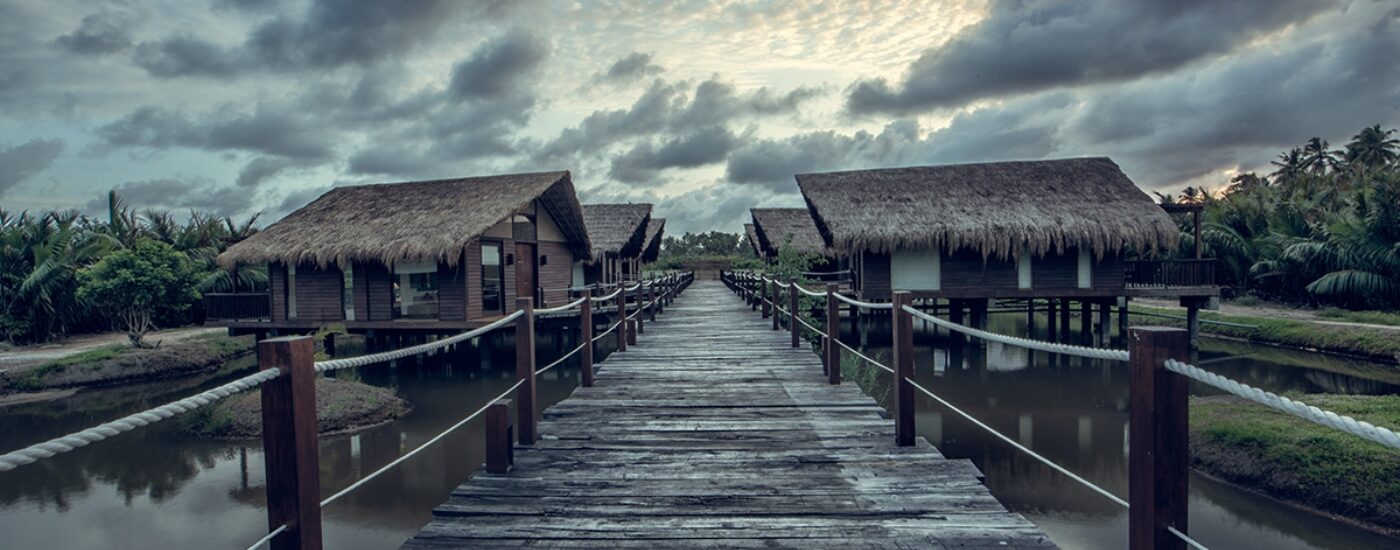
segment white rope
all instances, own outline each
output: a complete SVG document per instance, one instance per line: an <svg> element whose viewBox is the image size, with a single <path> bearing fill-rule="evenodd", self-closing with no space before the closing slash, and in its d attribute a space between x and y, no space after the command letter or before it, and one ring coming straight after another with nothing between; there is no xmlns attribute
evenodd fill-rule
<svg viewBox="0 0 1400 550"><path fill-rule="evenodd" d="M1387 428L1328 411L1235 381L1192 365L1169 359L1164 364L1166 369L1238 396L1302 418L1306 420L1350 434L1396 449L1400 449L1400 435Z"/></svg>
<svg viewBox="0 0 1400 550"><path fill-rule="evenodd" d="M824 337L828 337L827 333L821 330L820 330L808 323L799 316L795 318L798 322L814 332Z"/></svg>
<svg viewBox="0 0 1400 550"><path fill-rule="evenodd" d="M808 296L815 297L825 297L827 294L823 291L810 291L800 285L795 285L799 292Z"/></svg>
<svg viewBox="0 0 1400 550"><path fill-rule="evenodd" d="M912 380L906 378L906 382L955 413L994 436L1057 471L1114 502L1126 508L1129 506L1128 502L1037 453L995 430Z"/></svg>
<svg viewBox="0 0 1400 550"><path fill-rule="evenodd" d="M283 524L260 539L247 548L250 550L254 550L266 546L274 538L288 529L287 525Z"/></svg>
<svg viewBox="0 0 1400 550"><path fill-rule="evenodd" d="M840 294L834 294L838 299L852 305L869 309L892 309L893 305L890 303L875 303L859 301Z"/></svg>
<svg viewBox="0 0 1400 550"><path fill-rule="evenodd" d="M895 372L894 369L875 360L867 356L846 344L838 338L831 338L831 340L860 358L892 374Z"/></svg>
<svg viewBox="0 0 1400 550"><path fill-rule="evenodd" d="M567 304L551 308L546 308L536 309L534 313L553 313L565 311L573 308L582 303L587 298L580 298Z"/></svg>
<svg viewBox="0 0 1400 550"><path fill-rule="evenodd" d="M536 375L541 374L563 363L567 359L571 357L592 343L592 341L581 344L572 350L541 369L537 370Z"/></svg>
<svg viewBox="0 0 1400 550"><path fill-rule="evenodd" d="M1206 546L1180 531L1173 526L1167 526L1166 529L1171 533L1179 538L1197 550L1209 550Z"/></svg>
<svg viewBox="0 0 1400 550"><path fill-rule="evenodd" d="M621 288L619 288L608 295L597 297L591 297L590 299L595 302L600 302L610 300L616 297L619 293L623 292Z"/></svg>
<svg viewBox="0 0 1400 550"><path fill-rule="evenodd" d="M1096 348L1040 341L1000 334L973 328L941 319L912 308L906 305L903 310L921 319L947 329L956 331L987 340L1024 348L1102 360L1128 361L1129 355L1127 350Z"/></svg>
<svg viewBox="0 0 1400 550"><path fill-rule="evenodd" d="M479 328L444 339L390 351L349 358L315 362L315 372L323 372L356 367L399 359L430 351L480 336L495 329L510 323L523 315L523 310L518 310L501 319Z"/></svg>
<svg viewBox="0 0 1400 550"><path fill-rule="evenodd" d="M503 393L488 401L480 408L416 448L406 453L377 470L329 497L321 501L319 506L323 508L340 498L381 475L390 469L411 458L458 428L472 420L485 411L492 405L517 390L526 381L522 379L518 381Z"/></svg>
<svg viewBox="0 0 1400 550"><path fill-rule="evenodd" d="M281 375L281 369L274 368L260 371L195 395L130 415L67 435L29 446L0 456L0 471L8 471L24 465L81 447L203 407L210 405L231 396L256 387Z"/></svg>

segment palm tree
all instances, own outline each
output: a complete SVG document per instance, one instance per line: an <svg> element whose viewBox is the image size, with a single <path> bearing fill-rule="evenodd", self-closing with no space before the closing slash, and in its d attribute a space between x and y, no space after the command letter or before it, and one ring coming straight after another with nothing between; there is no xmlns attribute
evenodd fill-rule
<svg viewBox="0 0 1400 550"><path fill-rule="evenodd" d="M1315 175L1320 175L1339 170L1341 165L1341 153L1329 150L1329 142L1318 137L1312 137L1303 148L1303 166L1308 173Z"/></svg>
<svg viewBox="0 0 1400 550"><path fill-rule="evenodd" d="M1364 129L1353 137L1351 142L1346 145L1346 158L1351 165L1369 169L1381 168L1395 163L1400 156L1400 141L1392 137L1397 130L1382 130L1381 125L1377 124Z"/></svg>
<svg viewBox="0 0 1400 550"><path fill-rule="evenodd" d="M1304 161L1304 154L1302 148L1295 147L1286 152L1280 154L1277 160L1271 162L1277 169L1269 175L1277 182L1282 183L1290 183L1295 180L1305 172Z"/></svg>

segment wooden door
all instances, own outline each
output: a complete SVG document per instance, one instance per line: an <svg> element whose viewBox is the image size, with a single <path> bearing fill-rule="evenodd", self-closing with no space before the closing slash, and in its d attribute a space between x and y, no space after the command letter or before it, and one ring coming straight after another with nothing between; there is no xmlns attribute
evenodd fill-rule
<svg viewBox="0 0 1400 550"><path fill-rule="evenodd" d="M532 297L534 305L538 306L537 283L537 265L536 245L532 243L524 243L516 242L516 261L515 265L516 273L516 296L521 297Z"/></svg>

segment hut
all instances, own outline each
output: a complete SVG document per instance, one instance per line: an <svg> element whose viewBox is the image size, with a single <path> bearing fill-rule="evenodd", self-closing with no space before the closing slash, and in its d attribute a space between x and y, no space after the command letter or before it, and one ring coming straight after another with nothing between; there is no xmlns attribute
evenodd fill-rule
<svg viewBox="0 0 1400 550"><path fill-rule="evenodd" d="M761 251L759 256L766 261L775 261L780 251L788 247L799 253L820 256L824 259L813 267L814 270L838 269L838 261L828 248L811 215L807 208L751 208L753 235L757 240L757 250Z"/></svg>
<svg viewBox="0 0 1400 550"><path fill-rule="evenodd" d="M624 204L590 204L582 206L583 218L592 246L589 262L574 279L577 286L598 283L614 283L638 278L643 247L646 243L648 225L651 219L652 204L643 203L628 203Z"/></svg>
<svg viewBox="0 0 1400 550"><path fill-rule="evenodd" d="M745 237L756 257L766 260L767 259L763 251L757 235L755 225L751 223L743 224L745 229Z"/></svg>
<svg viewBox="0 0 1400 550"><path fill-rule="evenodd" d="M644 265L654 263L659 259L659 255L664 235L665 218L652 218L648 224L647 233L641 257L641 263Z"/></svg>
<svg viewBox="0 0 1400 550"><path fill-rule="evenodd" d="M865 300L888 300L892 290L908 290L917 298L950 300L959 312L963 305L984 312L989 299L1058 299L1066 307L1070 299L1081 301L1086 314L1094 303L1103 310L1129 296L1146 294L1197 298L1218 296L1218 288L1206 277L1184 277L1180 282L1193 284L1134 285L1125 274L1137 268L1129 255L1148 256L1174 247L1180 233L1175 223L1108 158L1071 159L928 166L796 175L796 180L823 242L835 252L850 258L855 293Z"/></svg>
<svg viewBox="0 0 1400 550"><path fill-rule="evenodd" d="M541 288L567 288L576 261L587 259L591 246L570 174L564 171L337 187L223 253L218 260L222 265L266 264L270 282L266 315L252 322L238 317L223 322L236 332L281 333L310 331L330 323L343 323L351 332L408 330L447 333L483 324L513 309L517 295L553 302L568 298L564 289L551 296Z"/></svg>

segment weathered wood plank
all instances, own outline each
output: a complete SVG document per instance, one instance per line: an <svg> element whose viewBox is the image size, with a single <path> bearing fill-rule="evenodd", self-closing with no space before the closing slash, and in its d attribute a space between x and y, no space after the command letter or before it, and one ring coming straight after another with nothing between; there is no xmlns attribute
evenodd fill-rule
<svg viewBox="0 0 1400 550"><path fill-rule="evenodd" d="M829 386L818 356L809 349L791 347L788 333L770 331L767 323L717 283L697 283L648 328L637 345L601 364L593 387L581 388L543 414L538 442L516 450L515 470L500 474L477 473L435 510L432 522L406 544L407 548L483 547L608 548L702 547L707 548L1053 548L1043 533L1018 514L1007 512L981 483L981 472L967 460L948 460L922 437L909 447L895 446L895 429L884 410L852 384Z"/></svg>

